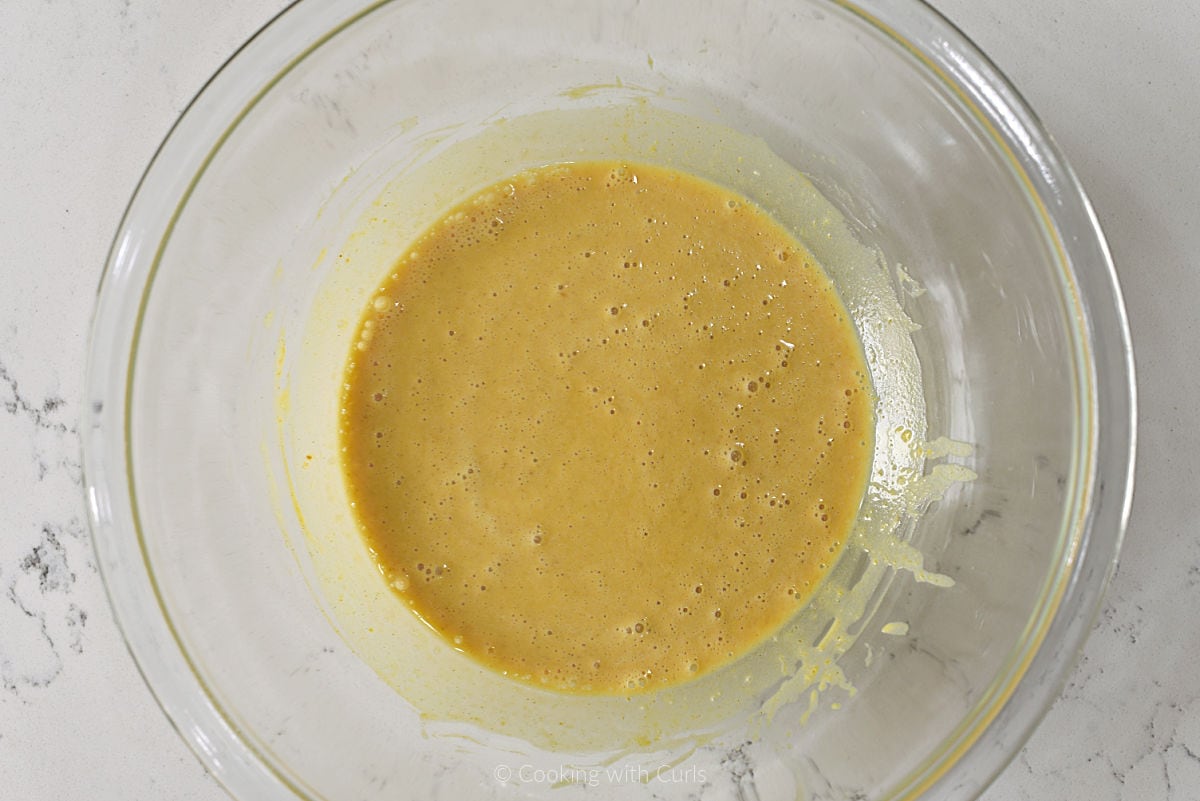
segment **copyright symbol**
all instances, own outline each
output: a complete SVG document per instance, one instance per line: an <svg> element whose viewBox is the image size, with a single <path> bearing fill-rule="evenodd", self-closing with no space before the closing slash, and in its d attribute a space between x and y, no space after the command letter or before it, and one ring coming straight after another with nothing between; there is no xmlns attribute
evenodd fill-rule
<svg viewBox="0 0 1200 801"><path fill-rule="evenodd" d="M501 763L494 768L494 778L501 783L506 783L511 779L512 771L510 767Z"/></svg>

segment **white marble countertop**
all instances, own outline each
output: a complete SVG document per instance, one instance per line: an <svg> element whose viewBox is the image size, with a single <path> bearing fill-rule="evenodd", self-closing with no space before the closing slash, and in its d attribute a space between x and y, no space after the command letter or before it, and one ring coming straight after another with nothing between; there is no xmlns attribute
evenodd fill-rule
<svg viewBox="0 0 1200 801"><path fill-rule="evenodd" d="M56 0L6 0L0 6L0 385L0 752L0 798L115 801L227 798L172 729L143 683L111 617L88 534L81 489L78 425L89 314L107 248L128 197L160 140L191 96L238 45L286 4L281 0ZM1145 800L1191 801L1200 797L1200 573L1200 428L1192 419L1200 392L1195 343L1200 333L1200 264L1200 7L1188 0L1013 0L1004 4L937 0L933 3L988 52L1037 109L1080 175L1111 241L1131 317L1140 377L1140 447L1135 504L1123 556L1094 632L1062 696L1021 754L985 795L986 801Z"/></svg>

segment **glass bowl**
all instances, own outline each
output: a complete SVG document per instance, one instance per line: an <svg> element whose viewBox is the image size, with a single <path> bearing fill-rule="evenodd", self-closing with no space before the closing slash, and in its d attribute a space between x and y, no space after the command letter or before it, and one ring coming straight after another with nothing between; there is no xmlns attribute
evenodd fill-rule
<svg viewBox="0 0 1200 801"><path fill-rule="evenodd" d="M851 799L974 798L1014 755L1057 693L1089 627L1121 544L1132 489L1134 381L1128 328L1109 254L1089 204L1065 161L1012 87L960 33L920 2L639 3L303 0L279 16L235 55L188 108L149 166L118 231L98 297L91 343L83 446L92 529L111 601L129 646L165 713L214 776L238 799L679 797ZM830 577L795 621L749 656L692 684L625 699L551 694L484 671L414 622L373 572L350 518L336 465L337 387L360 309L406 243L455 200L524 167L591 156L653 161L681 167L738 189L789 226L829 270L860 329L878 396L874 479L850 542Z"/></svg>

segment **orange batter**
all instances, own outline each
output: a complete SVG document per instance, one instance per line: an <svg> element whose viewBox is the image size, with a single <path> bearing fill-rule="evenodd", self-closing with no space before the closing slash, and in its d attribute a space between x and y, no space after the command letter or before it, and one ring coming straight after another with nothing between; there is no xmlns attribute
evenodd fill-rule
<svg viewBox="0 0 1200 801"><path fill-rule="evenodd" d="M786 231L746 199L690 175L641 164L579 163L533 169L491 187L455 208L414 243L371 299L346 369L341 426L342 465L358 522L381 572L415 613L462 651L515 678L566 691L624 694L685 681L741 656L783 625L800 607L837 557L856 516L869 474L874 433L869 375L855 330L825 273Z"/></svg>

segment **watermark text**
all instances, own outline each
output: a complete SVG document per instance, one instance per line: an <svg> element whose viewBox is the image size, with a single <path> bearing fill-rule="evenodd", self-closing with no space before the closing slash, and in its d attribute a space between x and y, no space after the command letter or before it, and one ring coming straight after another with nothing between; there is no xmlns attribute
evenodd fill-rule
<svg viewBox="0 0 1200 801"><path fill-rule="evenodd" d="M633 765L594 767L561 766L548 767L525 764L514 765L496 764L493 773L495 780L501 783L541 784L555 786L561 786L574 784L595 787L605 784L647 784L655 782L667 784L704 784L707 780L706 771L698 766L672 765L664 764L651 766Z"/></svg>

